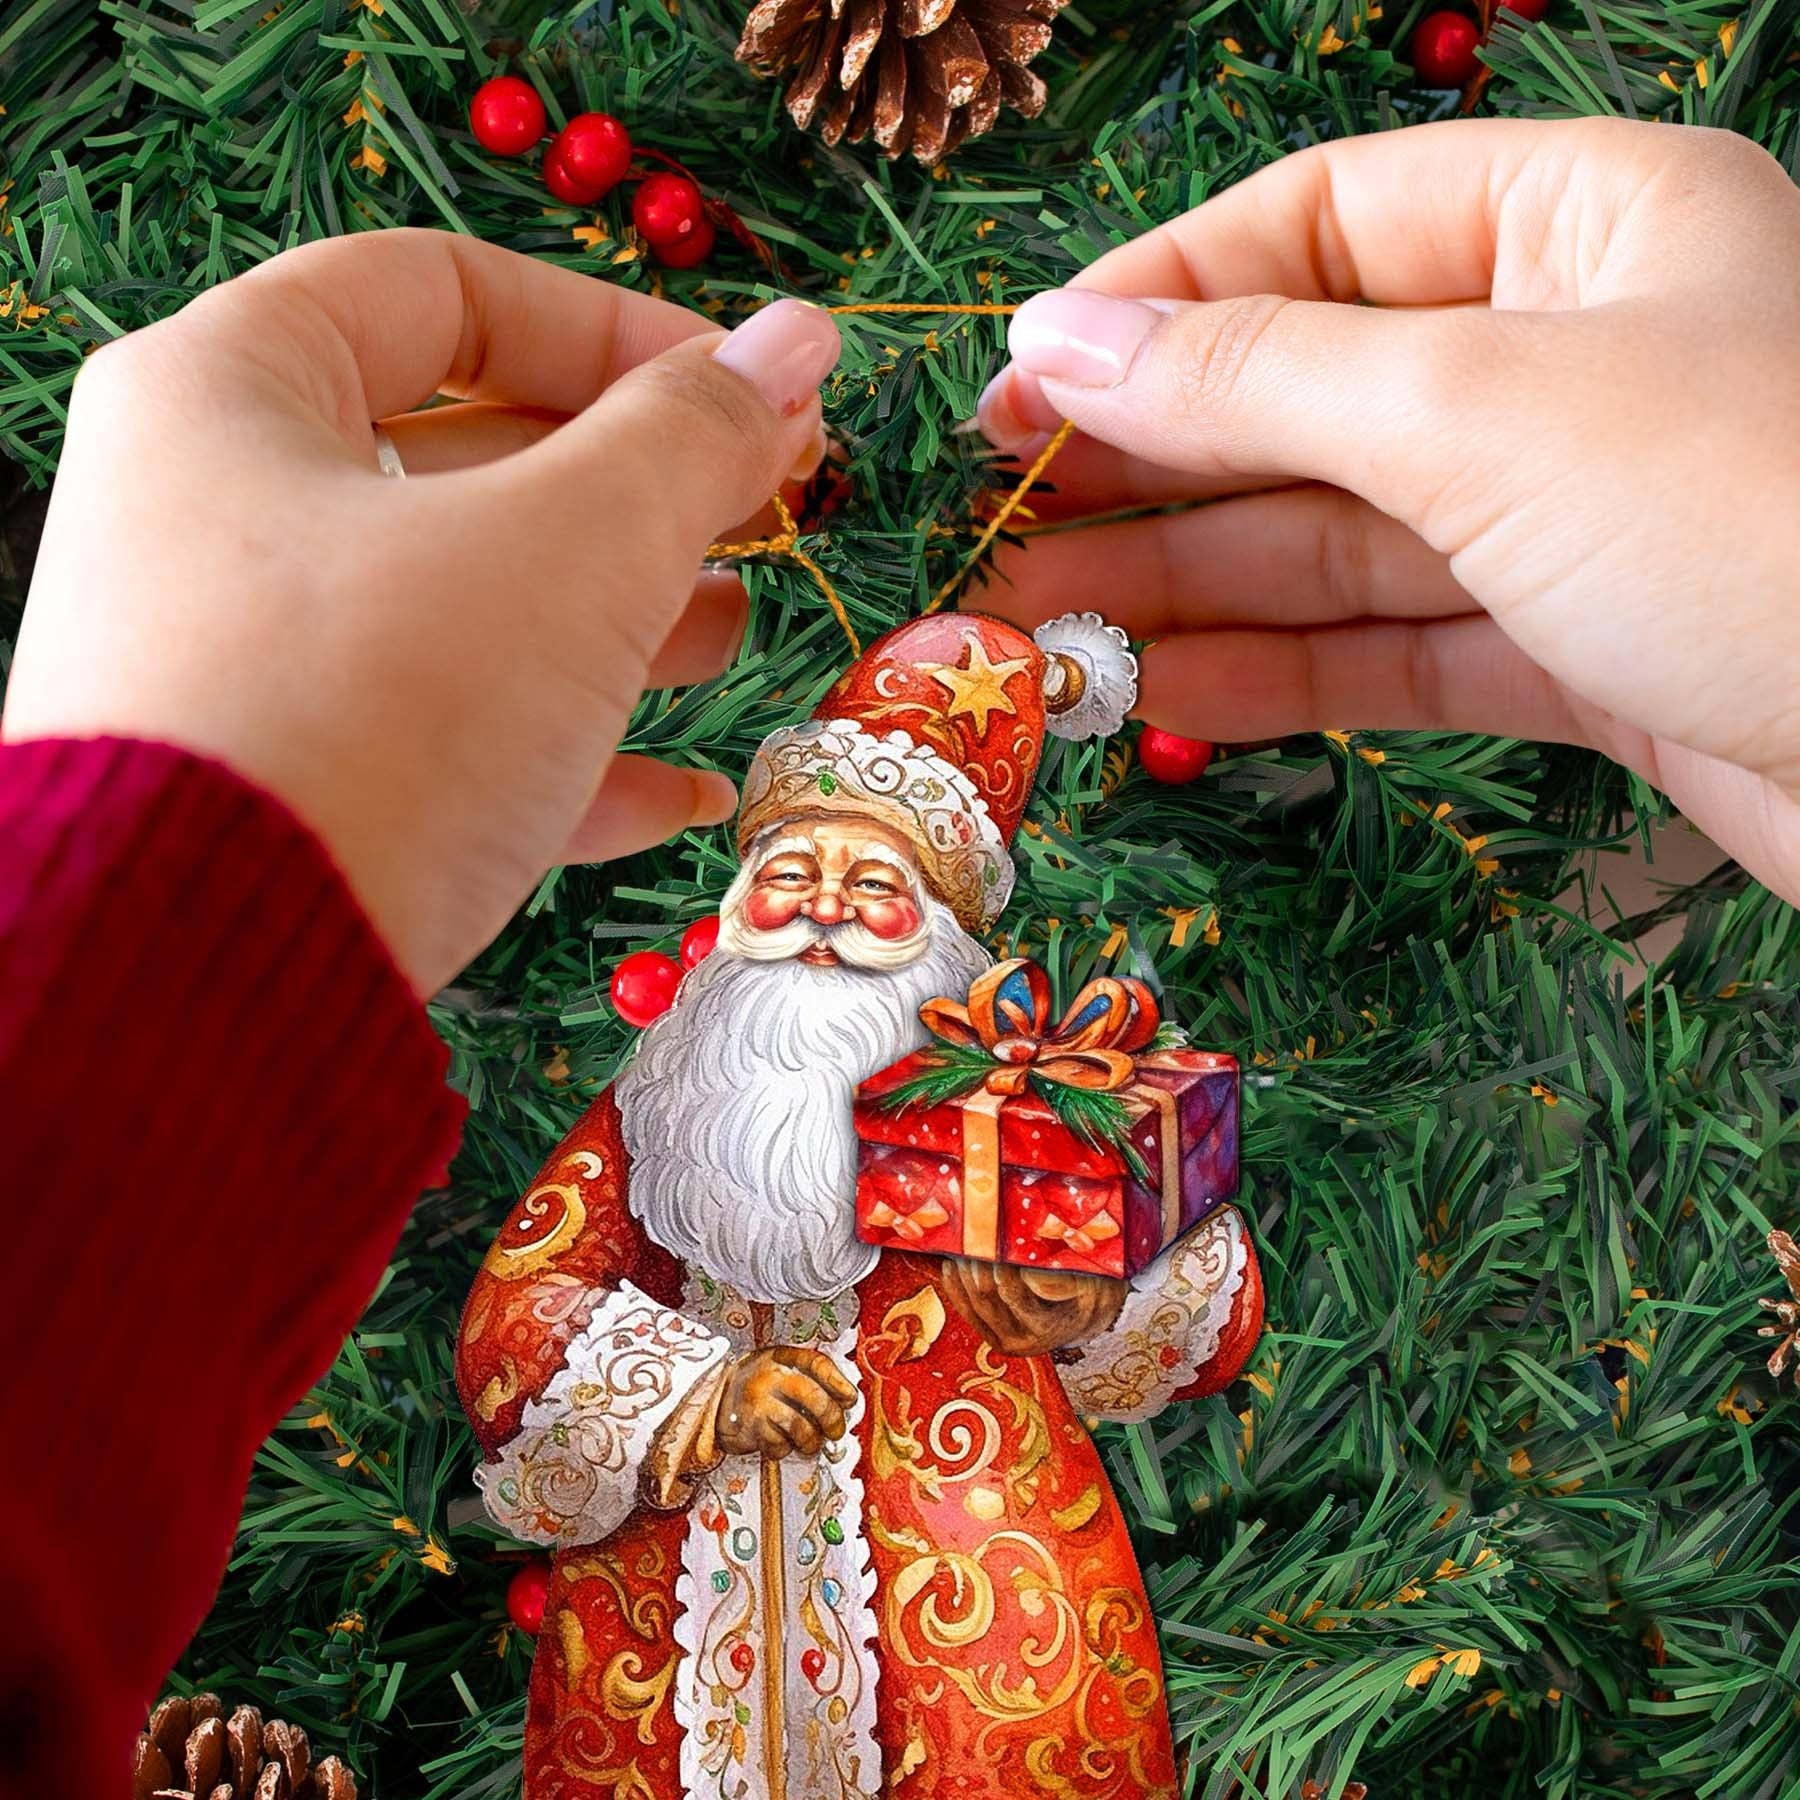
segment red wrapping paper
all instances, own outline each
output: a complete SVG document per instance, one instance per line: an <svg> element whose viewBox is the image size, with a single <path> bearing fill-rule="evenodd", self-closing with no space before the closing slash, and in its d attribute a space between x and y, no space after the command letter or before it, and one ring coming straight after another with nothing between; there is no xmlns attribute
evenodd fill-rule
<svg viewBox="0 0 1800 1800"><path fill-rule="evenodd" d="M1033 1091L997 1095L984 1088L936 1105L895 1108L883 1098L934 1059L925 1049L875 1075L858 1088L855 1121L860 1146L857 1203L858 1235L871 1244L1042 1268L1130 1277L1237 1191L1239 1064L1230 1054L1185 1050L1140 1053L1131 1083L1117 1090L1133 1116L1129 1134L1151 1179L1139 1180L1119 1148L1091 1143L1063 1125L1053 1108Z"/></svg>

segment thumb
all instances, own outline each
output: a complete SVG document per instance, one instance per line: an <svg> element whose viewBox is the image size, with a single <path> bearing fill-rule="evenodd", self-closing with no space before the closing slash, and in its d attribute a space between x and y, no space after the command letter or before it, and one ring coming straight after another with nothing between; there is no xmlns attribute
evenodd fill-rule
<svg viewBox="0 0 1800 1800"><path fill-rule="evenodd" d="M573 527L591 547L597 522L624 540L679 558L683 588L706 547L721 532L758 511L812 445L820 424L818 387L840 354L839 333L826 310L789 297L764 307L728 334L693 337L632 368L575 417L540 443L511 458L528 510L543 513L546 529L566 538Z"/></svg>
<svg viewBox="0 0 1800 1800"><path fill-rule="evenodd" d="M1323 481L1358 494L1413 524L1443 479L1442 452L1467 432L1472 384L1500 360L1479 335L1489 314L1465 308L1391 310L1263 295L1195 303L1127 298L1093 289L1066 288L1032 296L1010 321L1009 349L1014 365L1037 379L1047 401L1086 434L1153 463L1209 476Z"/></svg>

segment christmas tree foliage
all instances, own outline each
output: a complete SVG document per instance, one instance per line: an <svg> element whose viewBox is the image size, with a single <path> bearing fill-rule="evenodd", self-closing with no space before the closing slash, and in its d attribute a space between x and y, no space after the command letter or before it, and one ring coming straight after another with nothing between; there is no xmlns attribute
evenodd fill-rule
<svg viewBox="0 0 1800 1800"><path fill-rule="evenodd" d="M1354 1778L1377 1799L1800 1795L1800 1574L1794 1403L1761 1373L1756 1294L1778 1290L1760 1236L1795 1219L1800 941L1793 914L1731 869L1665 903L1686 924L1677 949L1647 970L1602 898L1609 857L1659 813L1655 797L1598 758L1514 741L1349 732L1226 754L1193 786L1150 783L1124 743L1053 751L1020 852L1020 890L1000 930L1069 984L1112 966L1150 978L1197 1043L1238 1049L1247 1065L1246 1191L1269 1284L1269 1328L1245 1382L1148 1426L1102 1433L1158 1610L1175 1728L1194 1795L1335 1796ZM1422 0L1077 0L1034 65L1051 94L1041 119L1008 114L938 173L805 137L733 55L744 9L725 0L630 0L474 14L451 0L7 0L0 12L0 443L13 466L0 657L11 642L34 516L83 354L292 242L405 222L458 231L729 316L775 290L866 300L1010 300L1061 280L1105 249L1305 143L1455 112L1456 97L1420 91L1403 57ZM452 1191L425 1200L359 1330L261 1455L225 1589L179 1674L301 1723L385 1800L514 1792L529 1644L505 1624L502 1594L519 1557L479 1517L449 1362L457 1308L487 1239L548 1148L631 1045L603 997L610 963L711 911L732 867L726 833L704 832L621 866L555 872L500 940L433 1009L473 1108ZM993 318L844 319L847 355L826 399L855 493L808 542L865 637L920 606L966 550L985 471L978 440L953 434L1001 354ZM1799 0L1558 0L1543 24L1499 13L1477 110L1513 115L1615 114L1730 127L1800 160ZM615 197L586 213L551 201L530 164L495 162L467 134L468 94L501 66L527 74L561 120L596 106L689 167L774 253L771 270L726 237L703 268L658 276ZM712 687L646 699L630 747L739 774L758 737L809 707L846 653L841 631L803 571L752 567L753 629L736 667ZM1644 369L1665 396L1688 371Z"/></svg>

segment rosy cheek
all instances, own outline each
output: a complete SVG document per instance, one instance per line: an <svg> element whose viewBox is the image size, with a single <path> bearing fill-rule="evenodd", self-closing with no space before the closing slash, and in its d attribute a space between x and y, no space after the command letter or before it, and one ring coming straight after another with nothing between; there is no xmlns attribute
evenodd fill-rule
<svg viewBox="0 0 1800 1800"><path fill-rule="evenodd" d="M918 906L910 897L901 897L890 900L857 903L857 919L874 935L885 940L903 939L917 929L920 917Z"/></svg>
<svg viewBox="0 0 1800 1800"><path fill-rule="evenodd" d="M798 913L805 897L803 893L779 888L753 888L745 902L745 916L751 927L760 930L775 930L790 922Z"/></svg>

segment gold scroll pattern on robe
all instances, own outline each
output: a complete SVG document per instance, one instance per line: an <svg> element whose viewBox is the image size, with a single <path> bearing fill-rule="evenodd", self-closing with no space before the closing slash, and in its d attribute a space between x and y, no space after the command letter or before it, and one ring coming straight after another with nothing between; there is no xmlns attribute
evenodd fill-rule
<svg viewBox="0 0 1800 1800"><path fill-rule="evenodd" d="M872 1477L865 1519L877 1572L888 1793L899 1800L951 1799L979 1765L995 1789L1042 1800L1172 1800L1175 1774L1155 1632L1124 1526L1091 1441L1070 1407L1049 1358L1000 1356L943 1303L926 1259L891 1253L864 1289L864 1318L877 1322L861 1340Z"/></svg>

